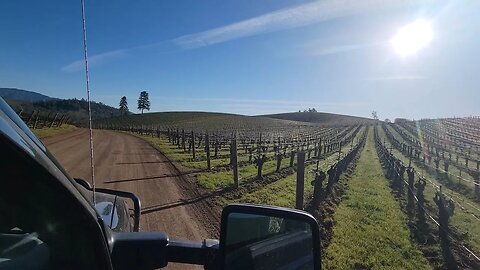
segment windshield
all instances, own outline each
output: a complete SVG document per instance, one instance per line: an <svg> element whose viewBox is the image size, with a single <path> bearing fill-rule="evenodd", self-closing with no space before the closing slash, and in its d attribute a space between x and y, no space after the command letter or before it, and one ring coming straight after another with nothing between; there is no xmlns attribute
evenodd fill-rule
<svg viewBox="0 0 480 270"><path fill-rule="evenodd" d="M255 203L303 209L319 221L322 250L322 266L328 269L413 268L480 268L480 96L479 92L480 2L459 0L419 1L381 0L171 1L94 1L19 1L0 2L0 56L0 95L42 142L72 178L84 179L94 188L113 189L135 193L142 202L140 231L165 231L170 237L196 240L219 237L219 219L223 206L232 203Z"/></svg>

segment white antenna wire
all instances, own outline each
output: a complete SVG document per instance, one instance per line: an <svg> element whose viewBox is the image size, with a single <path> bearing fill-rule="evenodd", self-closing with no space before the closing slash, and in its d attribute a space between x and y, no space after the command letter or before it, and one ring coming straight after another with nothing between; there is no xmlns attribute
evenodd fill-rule
<svg viewBox="0 0 480 270"><path fill-rule="evenodd" d="M93 205L95 205L95 181L94 158L93 134L92 124L91 109L90 95L89 78L87 43L86 25L85 12L85 1L81 0L82 10L82 15L83 37L84 50L85 72L86 83L87 99L88 106L89 124L89 130L90 152L91 175L91 179L93 190L93 196L92 194Z"/></svg>

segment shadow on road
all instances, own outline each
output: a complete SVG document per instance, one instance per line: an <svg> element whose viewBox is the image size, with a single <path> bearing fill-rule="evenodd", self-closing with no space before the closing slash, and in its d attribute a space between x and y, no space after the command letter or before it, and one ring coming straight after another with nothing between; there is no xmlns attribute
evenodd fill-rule
<svg viewBox="0 0 480 270"><path fill-rule="evenodd" d="M226 187L226 188L218 190L193 198L187 199L183 199L173 202L157 205L146 207L141 210L141 214L146 214L176 207L191 204L213 197L219 196L233 189L233 187Z"/></svg>
<svg viewBox="0 0 480 270"><path fill-rule="evenodd" d="M204 170L198 170L194 171L191 171L183 173L173 174L165 174L157 176L150 176L138 178L133 178L117 180L106 181L102 182L106 184L117 183L127 182L140 181L153 180L158 179L169 178L180 177L184 175L188 175L193 173L197 173L202 171Z"/></svg>
<svg viewBox="0 0 480 270"><path fill-rule="evenodd" d="M145 164L158 164L165 163L169 163L171 162L164 160L166 161L155 161L139 162L122 162L114 163L117 165L128 165Z"/></svg>

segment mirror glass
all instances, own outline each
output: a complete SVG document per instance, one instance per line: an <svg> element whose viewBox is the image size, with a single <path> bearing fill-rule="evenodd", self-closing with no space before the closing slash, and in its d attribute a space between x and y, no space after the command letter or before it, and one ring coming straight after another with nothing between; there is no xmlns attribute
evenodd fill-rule
<svg viewBox="0 0 480 270"><path fill-rule="evenodd" d="M313 241L312 230L309 224L304 221L262 215L239 213L230 213L227 219L225 245L225 254L224 269L228 270L239 269L260 269L264 270L275 269L314 269L313 259Z"/></svg>
<svg viewBox="0 0 480 270"><path fill-rule="evenodd" d="M116 229L118 226L119 216L117 207L114 207L114 202L108 201L107 201L96 202L95 207L97 211L100 215L102 219L105 223L108 226L112 229Z"/></svg>

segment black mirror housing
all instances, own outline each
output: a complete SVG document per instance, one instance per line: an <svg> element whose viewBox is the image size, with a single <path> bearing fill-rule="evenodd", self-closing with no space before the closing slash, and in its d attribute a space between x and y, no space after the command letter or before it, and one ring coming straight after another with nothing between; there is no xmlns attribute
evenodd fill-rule
<svg viewBox="0 0 480 270"><path fill-rule="evenodd" d="M234 269L254 269L258 268L273 269L281 268L290 269L321 269L319 227L315 218L308 213L298 210L279 207L247 204L233 204L225 207L222 212L220 242L220 252L217 262L221 269L229 270Z"/></svg>
<svg viewBox="0 0 480 270"><path fill-rule="evenodd" d="M168 263L167 258L167 246L169 242L169 238L166 234L159 232L113 232L111 242L112 252L111 257L114 269L156 269L165 267Z"/></svg>

